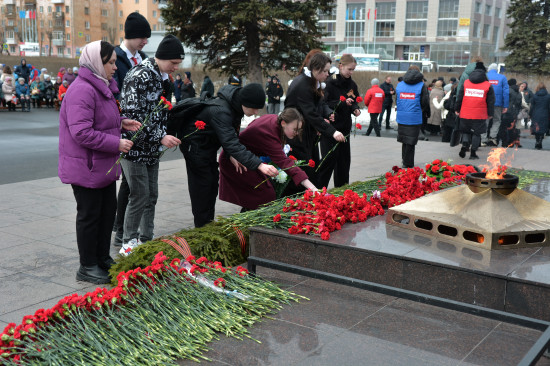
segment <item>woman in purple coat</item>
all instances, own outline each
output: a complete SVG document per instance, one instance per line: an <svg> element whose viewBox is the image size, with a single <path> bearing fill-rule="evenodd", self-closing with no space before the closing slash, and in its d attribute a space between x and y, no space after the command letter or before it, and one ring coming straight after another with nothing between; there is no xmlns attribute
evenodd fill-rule
<svg viewBox="0 0 550 366"><path fill-rule="evenodd" d="M71 184L77 204L76 233L81 265L76 276L77 280L99 284L109 282L108 270L114 261L109 254L111 234L116 208L116 181L120 171L119 167L106 174L115 163L120 153L129 151L133 144L130 140L121 139L121 127L134 131L141 127L139 122L121 117L114 95L118 91L116 81L112 78L116 68L114 46L105 41L95 41L85 46L79 60L80 74L66 95L60 111L59 156L58 175L63 183Z"/></svg>
<svg viewBox="0 0 550 366"><path fill-rule="evenodd" d="M291 168L295 162L285 155L283 148L287 140L298 136L303 124L303 117L297 109L287 108L279 115L267 114L253 121L244 131L239 134L239 141L251 152L257 156L268 156L275 165L282 169L290 168L286 172L293 180L296 185L302 184L306 189L318 190L310 181L306 173L298 167ZM273 186L269 180L256 188L255 187L267 177L257 170L237 169L223 150L219 157L220 175L220 182L219 195L221 200L241 206L246 210L255 209L261 205L275 200L276 196Z"/></svg>

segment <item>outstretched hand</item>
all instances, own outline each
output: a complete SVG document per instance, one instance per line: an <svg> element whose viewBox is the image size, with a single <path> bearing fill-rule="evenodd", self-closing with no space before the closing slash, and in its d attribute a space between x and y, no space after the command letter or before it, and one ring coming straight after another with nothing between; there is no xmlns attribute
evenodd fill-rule
<svg viewBox="0 0 550 366"><path fill-rule="evenodd" d="M258 168L259 171L265 175L269 176L270 177L274 177L278 175L279 174L277 168L274 167L274 166L263 163L261 163Z"/></svg>
<svg viewBox="0 0 550 366"><path fill-rule="evenodd" d="M138 121L129 119L123 119L122 122L122 128L128 131L136 131L140 128L142 124Z"/></svg>

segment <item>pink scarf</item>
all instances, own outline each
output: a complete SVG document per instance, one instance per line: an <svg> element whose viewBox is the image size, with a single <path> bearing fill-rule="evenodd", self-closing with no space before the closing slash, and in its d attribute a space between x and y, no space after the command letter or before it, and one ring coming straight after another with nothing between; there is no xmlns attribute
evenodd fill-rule
<svg viewBox="0 0 550 366"><path fill-rule="evenodd" d="M101 41L95 41L88 44L82 49L81 54L79 61L79 65L82 67L83 66L91 70L94 75L105 82L108 87L109 83L100 54L101 50Z"/></svg>

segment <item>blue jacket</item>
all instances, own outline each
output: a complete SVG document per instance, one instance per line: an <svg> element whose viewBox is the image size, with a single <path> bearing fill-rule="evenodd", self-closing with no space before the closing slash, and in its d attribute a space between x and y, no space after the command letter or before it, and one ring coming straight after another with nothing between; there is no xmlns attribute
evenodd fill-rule
<svg viewBox="0 0 550 366"><path fill-rule="evenodd" d="M493 88L495 95L495 106L499 107L508 108L509 106L509 86L506 77L503 75L498 73L497 70L491 70L487 72L487 77Z"/></svg>
<svg viewBox="0 0 550 366"><path fill-rule="evenodd" d="M25 95L30 95L30 89L28 84L24 84L22 85L18 82L17 81L15 91L16 89L16 94L19 98L21 94Z"/></svg>

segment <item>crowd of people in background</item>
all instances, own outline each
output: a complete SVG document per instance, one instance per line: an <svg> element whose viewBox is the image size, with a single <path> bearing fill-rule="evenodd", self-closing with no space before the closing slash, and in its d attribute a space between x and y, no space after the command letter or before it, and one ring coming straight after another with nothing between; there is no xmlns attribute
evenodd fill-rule
<svg viewBox="0 0 550 366"><path fill-rule="evenodd" d="M22 58L19 64L12 69L9 65L4 65L0 64L0 107L5 107L10 111L15 111L17 106L20 106L22 112L31 112L31 103L33 108L54 108L59 110L62 101L69 86L75 81L78 76L78 67L68 68L60 68L54 82L50 73L46 68L39 69L31 64L27 64L26 59Z"/></svg>

